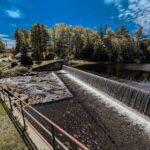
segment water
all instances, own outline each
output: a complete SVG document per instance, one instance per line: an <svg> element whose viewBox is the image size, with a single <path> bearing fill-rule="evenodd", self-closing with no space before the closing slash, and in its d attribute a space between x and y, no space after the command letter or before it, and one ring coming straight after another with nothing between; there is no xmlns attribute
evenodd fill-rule
<svg viewBox="0 0 150 150"><path fill-rule="evenodd" d="M110 96L111 96L114 98L119 100L129 106L148 116L150 116L150 91L146 91L141 89L141 88L134 87L127 84L123 83L113 80L99 76L92 74L76 69L70 67L64 66L63 69L67 72L79 79L96 88L99 89Z"/></svg>
<svg viewBox="0 0 150 150"><path fill-rule="evenodd" d="M114 79L124 79L132 81L135 81L140 83L144 83L146 85L150 85L150 64L117 64L97 63L99 64L91 64L78 66L79 69L94 73L95 74L99 74L105 77L108 77Z"/></svg>

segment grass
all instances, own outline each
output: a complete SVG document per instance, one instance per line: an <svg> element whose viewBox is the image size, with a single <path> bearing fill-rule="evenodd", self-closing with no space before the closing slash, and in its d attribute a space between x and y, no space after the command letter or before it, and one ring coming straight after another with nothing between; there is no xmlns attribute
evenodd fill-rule
<svg viewBox="0 0 150 150"><path fill-rule="evenodd" d="M35 61L33 63L32 69L33 67L33 69L39 67L49 64L54 62L54 60L50 60L46 61L42 61L39 63Z"/></svg>
<svg viewBox="0 0 150 150"><path fill-rule="evenodd" d="M14 126L6 113L1 104L0 105L0 150L26 150L28 149L22 139Z"/></svg>
<svg viewBox="0 0 150 150"><path fill-rule="evenodd" d="M2 77L7 77L19 75L23 73L25 73L29 70L28 69L20 64L21 63L16 60L12 60L14 61L18 64L17 65L13 67L11 65L12 62L0 62L0 72ZM47 61L42 61L39 63L38 63L35 61L33 61L33 65L32 67L33 69L39 67L49 64L54 62L54 60L49 60Z"/></svg>
<svg viewBox="0 0 150 150"><path fill-rule="evenodd" d="M0 58L6 58L12 55L13 54L7 53L0 53Z"/></svg>
<svg viewBox="0 0 150 150"><path fill-rule="evenodd" d="M15 61L17 62L17 65L13 67L11 67L11 62L0 62L0 72L2 77L7 77L19 75L19 74L27 72L28 69L27 68L22 66L20 63L20 62Z"/></svg>
<svg viewBox="0 0 150 150"><path fill-rule="evenodd" d="M75 67L76 66L84 65L89 64L96 64L97 62L86 60L70 60L69 63L70 65Z"/></svg>

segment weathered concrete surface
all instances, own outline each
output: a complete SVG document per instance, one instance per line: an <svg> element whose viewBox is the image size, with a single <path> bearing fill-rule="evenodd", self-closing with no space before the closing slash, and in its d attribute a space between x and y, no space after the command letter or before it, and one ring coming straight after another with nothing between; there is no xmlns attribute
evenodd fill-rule
<svg viewBox="0 0 150 150"><path fill-rule="evenodd" d="M0 83L6 84L15 95L19 97L23 100L27 102L32 104L36 104L50 102L56 101L72 97L72 95L65 85L63 83L57 76L54 72L46 73L48 72L42 73L36 73L31 76L21 76L3 79L0 80Z"/></svg>
<svg viewBox="0 0 150 150"><path fill-rule="evenodd" d="M63 61L56 61L56 62L45 65L35 68L34 67L33 71L43 72L41 71L54 71L61 70L63 65Z"/></svg>
<svg viewBox="0 0 150 150"><path fill-rule="evenodd" d="M49 114L41 108L39 108L40 111L54 120L59 125L64 127L64 129L70 133L74 134L77 138L85 144L89 146L91 150L100 149L105 149L106 144L107 142L103 132L101 128L97 129L94 125L95 121L97 122L97 126L103 126L109 134L114 141L117 146L119 150L141 150L150 149L150 145L149 138L147 134L145 134L143 127L130 120L129 119L126 115L119 113L113 108L109 106L108 106L104 103L103 102L100 97L95 96L91 93L85 88L69 78L68 77L66 73L62 74L62 73L59 75L64 82L70 89L74 94L74 98L70 101L69 102L67 106L66 107L66 102L63 102L55 104L55 106L51 106L51 108ZM89 138L91 134L95 133L96 131L95 139L94 136L92 140L99 141L97 144L93 144L93 142L89 143L88 138ZM87 114L90 114L95 120L91 121L89 120L91 119ZM89 127L86 123L87 119L88 120L90 125ZM58 108L60 108L59 111L54 111ZM103 145L104 147L102 148L99 146ZM80 115L84 112L84 115ZM58 117L56 117L56 113ZM69 125L72 124L71 126ZM97 136L100 135L99 137Z"/></svg>

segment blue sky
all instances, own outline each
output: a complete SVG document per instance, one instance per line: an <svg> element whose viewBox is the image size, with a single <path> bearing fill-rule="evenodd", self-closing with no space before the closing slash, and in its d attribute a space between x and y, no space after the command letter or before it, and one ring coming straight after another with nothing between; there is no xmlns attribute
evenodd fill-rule
<svg viewBox="0 0 150 150"><path fill-rule="evenodd" d="M13 34L15 28L20 28L24 27L30 29L31 25L37 22L45 23L49 28L54 24L63 22L67 24L76 25L81 25L85 27L94 28L96 27L98 29L100 25L104 25L108 24L110 28L114 30L119 27L120 24L125 24L131 33L140 25L144 27L145 33L149 34L150 28L149 30L150 22L150 0L0 0L0 21L1 19L0 28L0 36L5 40L12 40L12 41L8 41L13 43Z"/></svg>

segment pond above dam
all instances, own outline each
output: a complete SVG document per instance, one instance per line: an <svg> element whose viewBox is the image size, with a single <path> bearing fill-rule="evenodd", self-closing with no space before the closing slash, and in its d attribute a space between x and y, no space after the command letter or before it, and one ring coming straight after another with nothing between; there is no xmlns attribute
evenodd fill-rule
<svg viewBox="0 0 150 150"><path fill-rule="evenodd" d="M127 80L134 81L141 83L143 83L147 85L150 85L150 64L122 64L104 63L99 63L95 64L88 64L84 65L76 66L76 68L86 71L106 77L113 79L120 80L118 79L123 79Z"/></svg>

